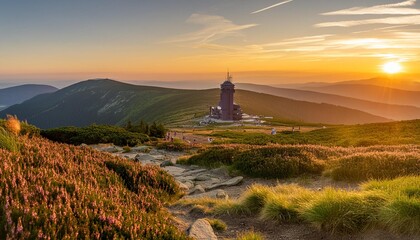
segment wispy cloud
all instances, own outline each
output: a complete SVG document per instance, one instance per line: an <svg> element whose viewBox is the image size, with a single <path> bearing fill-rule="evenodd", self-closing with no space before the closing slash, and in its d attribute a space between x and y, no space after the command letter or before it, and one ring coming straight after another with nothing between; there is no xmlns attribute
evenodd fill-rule
<svg viewBox="0 0 420 240"><path fill-rule="evenodd" d="M281 5L283 5L287 3L294 1L292 0L288 0L281 2L267 7L253 12L250 14L254 14L262 12L273 8L277 7Z"/></svg>
<svg viewBox="0 0 420 240"><path fill-rule="evenodd" d="M257 26L257 24L252 24L240 25L236 24L222 16L214 15L196 14L192 14L187 20L186 22L192 24L200 25L204 27L197 31L175 37L164 42L180 43L187 42L199 44L203 44L210 43L223 38L230 36L241 36L241 31L250 28Z"/></svg>
<svg viewBox="0 0 420 240"><path fill-rule="evenodd" d="M362 25L375 24L401 25L420 25L420 15L416 15L412 16L395 17L381 18L371 19L357 20L343 21L329 22L321 23L314 25L317 27L349 27Z"/></svg>
<svg viewBox="0 0 420 240"><path fill-rule="evenodd" d="M378 14L383 15L413 15L420 14L420 10L413 8L403 8L405 7L414 6L417 0L409 0L403 2L392 4L379 5L370 7L355 7L326 13L322 13L322 15L374 15Z"/></svg>

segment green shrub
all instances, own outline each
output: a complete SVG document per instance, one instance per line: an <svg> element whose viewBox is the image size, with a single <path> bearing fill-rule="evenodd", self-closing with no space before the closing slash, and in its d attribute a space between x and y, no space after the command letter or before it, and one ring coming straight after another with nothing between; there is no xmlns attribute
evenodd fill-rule
<svg viewBox="0 0 420 240"><path fill-rule="evenodd" d="M76 145L79 145L83 143L88 144L108 143L112 143L118 146L135 146L139 144L143 143L149 140L148 136L143 134L130 132L120 127L113 126L99 125L94 125L80 128L76 127L65 127L53 129L44 130L40 131L42 136L56 142L65 143Z"/></svg>
<svg viewBox="0 0 420 240"><path fill-rule="evenodd" d="M213 230L217 231L222 232L227 230L227 226L225 222L219 219L206 219L210 224L212 226Z"/></svg>
<svg viewBox="0 0 420 240"><path fill-rule="evenodd" d="M16 152L19 150L19 144L15 136L7 131L1 127L0 128L0 149L5 149L9 151Z"/></svg>
<svg viewBox="0 0 420 240"><path fill-rule="evenodd" d="M420 154L409 154L401 152L379 152L375 153L360 153L346 157L340 158L331 165L330 174L334 180L338 180L359 181L373 179L390 179L402 176L420 174Z"/></svg>
<svg viewBox="0 0 420 240"><path fill-rule="evenodd" d="M381 209L380 214L380 222L389 229L396 233L413 234L420 235L420 199L412 197L397 197Z"/></svg>
<svg viewBox="0 0 420 240"><path fill-rule="evenodd" d="M175 139L172 141L166 142L161 142L156 145L156 146L158 149L162 149L170 151L183 151L189 149L190 149L190 145L186 143L179 139Z"/></svg>
<svg viewBox="0 0 420 240"><path fill-rule="evenodd" d="M378 201L379 197L372 198L367 195L360 193L340 191L340 190L327 189L321 193L314 200L307 203L302 213L303 218L321 229L334 233L337 232L343 232L350 233L363 231L373 223L377 217L380 205L384 201Z"/></svg>
<svg viewBox="0 0 420 240"><path fill-rule="evenodd" d="M323 171L325 163L315 158L314 155L299 148L295 147L265 147L246 151L237 156L234 163L234 167L247 175L256 177L273 178L285 178L297 176L303 174L319 174Z"/></svg>
<svg viewBox="0 0 420 240"><path fill-rule="evenodd" d="M213 168L217 168L223 166L228 166L233 164L234 156L238 154L239 150L238 149L230 148L219 147L215 147L204 151L198 154L191 157L184 161L184 164L197 165Z"/></svg>

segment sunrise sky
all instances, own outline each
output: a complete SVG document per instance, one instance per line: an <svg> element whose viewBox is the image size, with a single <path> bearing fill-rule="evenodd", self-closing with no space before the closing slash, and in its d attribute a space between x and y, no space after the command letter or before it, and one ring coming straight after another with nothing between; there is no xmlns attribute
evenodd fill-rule
<svg viewBox="0 0 420 240"><path fill-rule="evenodd" d="M244 82L255 82L276 83L319 80L336 81L386 75L382 65L391 63L399 63L402 68L400 75L416 78L420 77L420 0L342 0L338 1L326 0L155 0L36 0L22 0L18 1L0 0L0 82L54 80L81 80L89 78L106 77L122 80L217 80L228 67Z"/></svg>

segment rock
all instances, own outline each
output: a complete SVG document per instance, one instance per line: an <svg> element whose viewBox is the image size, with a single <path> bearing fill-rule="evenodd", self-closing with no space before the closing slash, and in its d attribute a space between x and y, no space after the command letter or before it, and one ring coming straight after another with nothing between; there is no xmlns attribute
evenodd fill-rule
<svg viewBox="0 0 420 240"><path fill-rule="evenodd" d="M211 179L211 176L207 174L201 174L196 177L195 178L196 181L207 181Z"/></svg>
<svg viewBox="0 0 420 240"><path fill-rule="evenodd" d="M151 161L156 159L151 155L147 154L146 154L137 154L135 158L136 160L141 161Z"/></svg>
<svg viewBox="0 0 420 240"><path fill-rule="evenodd" d="M197 240L216 240L218 239L213 230L210 224L207 220L203 219L198 219L191 225L188 231L189 233L189 237L190 237Z"/></svg>
<svg viewBox="0 0 420 240"><path fill-rule="evenodd" d="M223 182L209 186L210 187L206 187L206 190L210 190L216 188L226 186L234 186L240 183L243 179L242 175L237 177L233 178Z"/></svg>
<svg viewBox="0 0 420 240"><path fill-rule="evenodd" d="M181 190L187 192L189 191L189 187L182 183L178 181L177 182Z"/></svg>
<svg viewBox="0 0 420 240"><path fill-rule="evenodd" d="M214 169L213 169L209 171L211 174L227 178L229 177L229 172L226 167L222 167Z"/></svg>
<svg viewBox="0 0 420 240"><path fill-rule="evenodd" d="M209 198L224 199L228 199L229 196L228 195L225 191L221 189L217 189L212 191L199 194L186 196L183 198L187 199L204 198Z"/></svg>
<svg viewBox="0 0 420 240"><path fill-rule="evenodd" d="M176 179L182 182L191 181L192 181L196 178L193 176L185 176L187 177L182 176L178 176Z"/></svg>
<svg viewBox="0 0 420 240"><path fill-rule="evenodd" d="M185 185L190 189L194 188L194 183L191 181L186 181L182 183Z"/></svg>
<svg viewBox="0 0 420 240"><path fill-rule="evenodd" d="M161 163L160 166L161 167L174 166L174 164L170 161L165 161Z"/></svg>
<svg viewBox="0 0 420 240"><path fill-rule="evenodd" d="M169 166L167 167L161 168L166 171L170 174L175 177L180 176L182 176L185 171L185 169L179 167L173 166Z"/></svg>
<svg viewBox="0 0 420 240"><path fill-rule="evenodd" d="M99 150L104 152L115 153L119 151L119 149L115 146L110 146L108 147L107 147L99 149Z"/></svg>
<svg viewBox="0 0 420 240"><path fill-rule="evenodd" d="M190 192L189 195L196 193L205 193L205 189L200 185L196 185Z"/></svg>
<svg viewBox="0 0 420 240"><path fill-rule="evenodd" d="M84 147L88 147L88 145L84 143L83 143L79 146Z"/></svg>
<svg viewBox="0 0 420 240"><path fill-rule="evenodd" d="M152 149L148 146L139 146L135 147L132 147L131 150L136 152L149 153L151 150Z"/></svg>
<svg viewBox="0 0 420 240"><path fill-rule="evenodd" d="M196 170L188 171L184 173L184 176L189 176L200 173L207 171L206 169L198 169Z"/></svg>

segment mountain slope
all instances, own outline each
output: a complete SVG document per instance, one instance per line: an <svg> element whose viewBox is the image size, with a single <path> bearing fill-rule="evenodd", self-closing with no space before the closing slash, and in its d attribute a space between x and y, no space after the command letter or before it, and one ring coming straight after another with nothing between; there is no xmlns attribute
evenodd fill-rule
<svg viewBox="0 0 420 240"><path fill-rule="evenodd" d="M295 89L279 88L269 86L243 83L239 83L235 85L240 89L263 93L292 99L320 103L326 103L350 108L359 110L387 118L397 120L403 120L420 119L420 108L411 106L395 105L381 103L363 100L331 94L321 93L312 91Z"/></svg>
<svg viewBox="0 0 420 240"><path fill-rule="evenodd" d="M200 90L183 90L153 87L137 86L109 80L87 80L52 93L38 96L21 104L16 105L0 112L0 116L11 114L17 115L20 119L24 119L42 128L49 128L68 125L83 126L94 123L103 124L125 124L128 120L137 121L141 120L152 121L158 120L164 123L172 123L183 122L207 114L209 107L216 104L219 100L220 89ZM282 119L335 124L347 124L389 121L387 119L356 110L330 105L305 102L242 90L238 90L235 96L237 101L242 107L246 113L270 116Z"/></svg>
<svg viewBox="0 0 420 240"><path fill-rule="evenodd" d="M23 85L1 89L0 90L0 110L12 105L24 102L24 101L32 98L33 97L41 94L54 92L58 89L56 88L48 85L44 85L26 84L28 85Z"/></svg>
<svg viewBox="0 0 420 240"><path fill-rule="evenodd" d="M349 97L361 99L371 101L389 104L408 105L413 106L420 107L420 91L410 91L391 88L381 86L358 84L338 84L334 85L330 85L318 87L306 87L302 89L309 90L324 93L334 94Z"/></svg>

